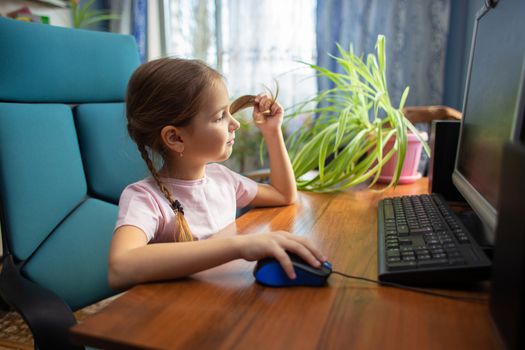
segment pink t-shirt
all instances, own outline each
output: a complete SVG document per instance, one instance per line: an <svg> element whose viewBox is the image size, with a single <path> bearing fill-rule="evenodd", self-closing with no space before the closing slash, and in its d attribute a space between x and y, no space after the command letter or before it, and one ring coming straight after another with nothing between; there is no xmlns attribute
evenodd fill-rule
<svg viewBox="0 0 525 350"><path fill-rule="evenodd" d="M233 222L236 217L236 209L248 205L256 196L258 187L255 181L238 174L219 164L207 164L204 178L197 180L182 180L167 178L160 178L171 192L173 199L177 199L183 207L185 217L194 236L199 239L205 239ZM151 176L126 187L121 195L119 203L119 213L115 229L124 225L136 226L144 231L149 243L168 242L173 242L176 224L176 217L167 200Z"/></svg>

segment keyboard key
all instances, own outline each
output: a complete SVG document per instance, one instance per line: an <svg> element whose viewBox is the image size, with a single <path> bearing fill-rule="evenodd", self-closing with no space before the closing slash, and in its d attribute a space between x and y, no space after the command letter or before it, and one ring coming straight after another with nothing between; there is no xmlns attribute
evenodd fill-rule
<svg viewBox="0 0 525 350"><path fill-rule="evenodd" d="M401 262L401 258L399 257L391 257L387 258L387 262L390 264L393 263Z"/></svg>
<svg viewBox="0 0 525 350"><path fill-rule="evenodd" d="M422 254L417 256L418 260L422 261L423 260L427 260L431 259L431 255L429 254Z"/></svg>
<svg viewBox="0 0 525 350"><path fill-rule="evenodd" d="M412 240L407 238L399 238L399 244L402 245L412 245Z"/></svg>
<svg viewBox="0 0 525 350"><path fill-rule="evenodd" d="M423 233L421 234L432 232L432 228L429 226L426 226L418 228L414 229L411 229L410 232L414 234L415 233Z"/></svg>
<svg viewBox="0 0 525 350"><path fill-rule="evenodd" d="M400 255L400 254L399 250L395 249L391 249L393 250L388 250L386 251L386 255L388 258L393 257L399 257Z"/></svg>
<svg viewBox="0 0 525 350"><path fill-rule="evenodd" d="M395 217L393 207L392 205L385 205L384 208L384 214L386 219L394 219Z"/></svg>
<svg viewBox="0 0 525 350"><path fill-rule="evenodd" d="M398 233L409 233L409 229L407 225L398 225L397 228Z"/></svg>
<svg viewBox="0 0 525 350"><path fill-rule="evenodd" d="M444 253L438 253L436 254L432 254L433 258L436 259L444 259L446 260L447 255Z"/></svg>
<svg viewBox="0 0 525 350"><path fill-rule="evenodd" d="M387 264L389 269L392 270L403 270L417 268L418 264L414 261L401 261L399 262L395 262L389 263Z"/></svg>
<svg viewBox="0 0 525 350"><path fill-rule="evenodd" d="M440 248L443 246L440 244L428 244L428 248L431 249L435 249Z"/></svg>
<svg viewBox="0 0 525 350"><path fill-rule="evenodd" d="M418 261L418 267L428 267L443 266L448 265L448 260L446 259L440 258L442 259L436 259L424 260Z"/></svg>
<svg viewBox="0 0 525 350"><path fill-rule="evenodd" d="M458 241L463 244L470 243L470 239L469 241L468 237L464 236L460 236L462 237L458 237Z"/></svg>
<svg viewBox="0 0 525 350"><path fill-rule="evenodd" d="M445 226L441 223L435 222L437 223L432 223L432 228L433 226L434 230L440 230L445 228Z"/></svg>

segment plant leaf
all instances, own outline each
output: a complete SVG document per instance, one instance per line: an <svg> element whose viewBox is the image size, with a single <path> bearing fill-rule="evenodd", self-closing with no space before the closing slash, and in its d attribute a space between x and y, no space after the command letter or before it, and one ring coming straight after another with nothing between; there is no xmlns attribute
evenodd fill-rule
<svg viewBox="0 0 525 350"><path fill-rule="evenodd" d="M407 96L408 98L409 90L410 90L409 86L407 86L404 91L401 98L398 110L402 110L406 102Z"/></svg>

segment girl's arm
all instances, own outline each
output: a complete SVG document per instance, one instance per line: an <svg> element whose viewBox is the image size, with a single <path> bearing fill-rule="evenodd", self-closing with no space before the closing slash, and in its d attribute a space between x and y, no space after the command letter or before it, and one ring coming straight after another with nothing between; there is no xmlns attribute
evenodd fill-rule
<svg viewBox="0 0 525 350"><path fill-rule="evenodd" d="M295 202L297 195L295 177L285 144L281 127L284 113L282 106L278 103L272 101L267 95L259 95L255 98L254 111L254 120L264 120L264 122L256 125L262 133L268 152L270 164L270 185L258 184L258 193L250 205L259 206L266 206L287 205ZM262 113L269 110L271 115L263 115Z"/></svg>
<svg viewBox="0 0 525 350"><path fill-rule="evenodd" d="M265 257L273 257L277 259L289 277L295 278L292 263L286 251L299 255L312 266L319 267L321 262L326 260L317 248L307 239L293 235L283 231L270 232L261 234L239 235L199 241L188 242L147 244L146 236L142 230L134 226L127 225L120 227L115 231L110 250L108 278L110 286L115 290L124 289L139 283L174 279L182 277L220 265L229 261L241 258L251 261L259 260Z"/></svg>

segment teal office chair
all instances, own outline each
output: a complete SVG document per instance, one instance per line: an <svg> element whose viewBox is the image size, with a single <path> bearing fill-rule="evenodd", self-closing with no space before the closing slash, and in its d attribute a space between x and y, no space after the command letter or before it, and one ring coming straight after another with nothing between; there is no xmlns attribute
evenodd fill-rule
<svg viewBox="0 0 525 350"><path fill-rule="evenodd" d="M0 280L0 297L9 305L21 314L33 333L36 347L40 349L60 349L77 348L68 343L68 329L77 322L71 312L115 294L107 284L108 249L117 215L117 206L120 193L126 185L145 176L147 171L135 146L127 136L123 103L128 79L139 63L136 44L132 36L62 28L0 18L0 210L4 257Z"/></svg>

